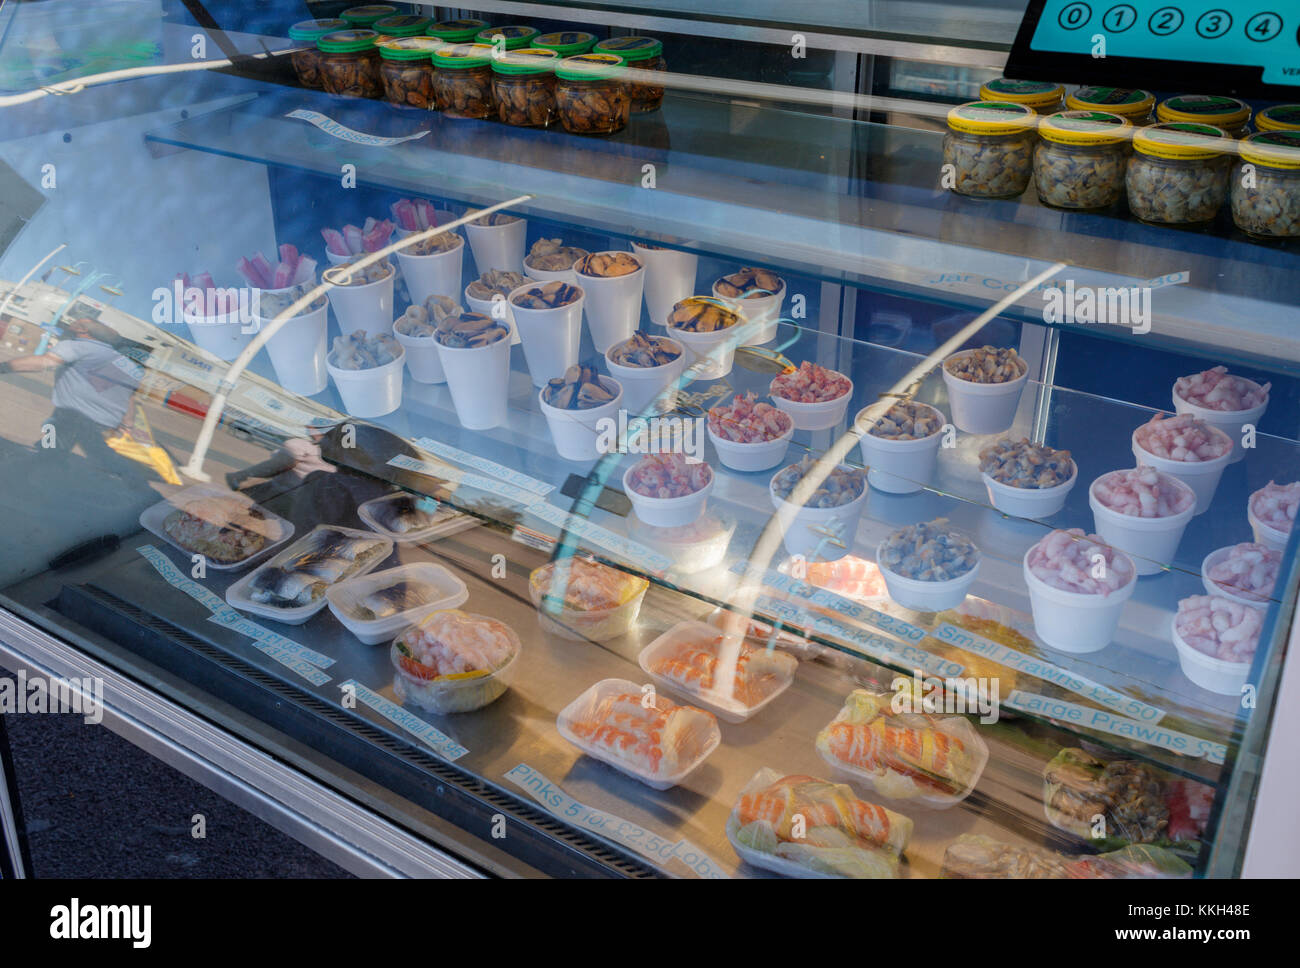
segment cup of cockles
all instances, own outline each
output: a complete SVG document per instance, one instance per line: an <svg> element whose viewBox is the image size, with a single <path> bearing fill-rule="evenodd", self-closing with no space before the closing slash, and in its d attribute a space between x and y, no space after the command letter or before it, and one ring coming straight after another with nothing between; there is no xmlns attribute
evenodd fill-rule
<svg viewBox="0 0 1300 968"><path fill-rule="evenodd" d="M364 330L357 330L335 339L333 350L327 359L327 368L337 387L346 412L355 417L378 417L394 412L401 404L404 350L391 333L383 332L369 338Z"/></svg>

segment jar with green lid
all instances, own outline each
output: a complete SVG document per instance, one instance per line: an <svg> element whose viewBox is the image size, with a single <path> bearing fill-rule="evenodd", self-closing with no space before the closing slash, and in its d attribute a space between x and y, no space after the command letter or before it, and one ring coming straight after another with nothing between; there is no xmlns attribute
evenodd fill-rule
<svg viewBox="0 0 1300 968"><path fill-rule="evenodd" d="M479 31L489 26L485 20L470 18L436 22L426 29L427 34L450 44L473 42L474 38Z"/></svg>
<svg viewBox="0 0 1300 968"><path fill-rule="evenodd" d="M416 15L404 15L399 15L386 17L376 21L371 28L384 37L409 37L424 36L432 22L430 18Z"/></svg>
<svg viewBox="0 0 1300 968"><path fill-rule="evenodd" d="M990 102L1007 102L1023 105L1041 115L1048 115L1061 110L1065 92L1063 85L1048 82L1028 80L1019 80L1001 77L989 81L982 85L979 92L980 100Z"/></svg>
<svg viewBox="0 0 1300 968"><path fill-rule="evenodd" d="M1300 104L1284 104L1270 107L1259 111L1255 118L1255 128L1261 132L1283 130L1300 130Z"/></svg>
<svg viewBox="0 0 1300 968"><path fill-rule="evenodd" d="M532 41L538 36L539 32L536 28L525 25L509 25L496 27L487 27L479 31L475 38L478 43L499 47L498 37L502 38L505 51L517 50L530 46Z"/></svg>
<svg viewBox="0 0 1300 968"><path fill-rule="evenodd" d="M1133 138L1133 153L1128 162L1126 177L1126 191L1130 210L1138 219L1159 224L1196 224L1212 221L1226 198L1229 174L1227 155L1232 149L1233 141L1225 131L1212 125L1184 122L1161 123L1136 131Z"/></svg>
<svg viewBox="0 0 1300 968"><path fill-rule="evenodd" d="M383 81L380 72L380 55L375 45L378 35L372 30L348 29L324 35L316 42L320 53L320 66L324 90L330 94L372 98L382 97Z"/></svg>
<svg viewBox="0 0 1300 968"><path fill-rule="evenodd" d="M549 127L557 119L555 66L560 58L556 52L539 48L524 48L519 50L497 55L492 60L492 90L499 120L510 125L533 127Z"/></svg>
<svg viewBox="0 0 1300 968"><path fill-rule="evenodd" d="M493 49L485 44L457 44L440 47L432 56L434 93L437 109L452 118L482 119L494 116L495 108L491 87L492 76L491 63Z"/></svg>
<svg viewBox="0 0 1300 968"><path fill-rule="evenodd" d="M1226 96L1206 95L1179 95L1160 102L1156 110L1157 121L1165 123L1181 122L1208 125L1219 128L1235 139L1243 138L1247 132L1252 109L1240 100Z"/></svg>
<svg viewBox="0 0 1300 968"><path fill-rule="evenodd" d="M641 36L622 36L600 41L592 48L595 52L612 53L624 58L628 68L633 70L666 72L667 66L662 54L663 48L662 42L653 38ZM631 100L630 113L643 113L652 112L660 108L664 95L664 85L657 83L642 82L629 82L629 93Z"/></svg>
<svg viewBox="0 0 1300 968"><path fill-rule="evenodd" d="M593 52L565 58L556 65L556 101L561 124L567 132L582 134L607 134L620 130L626 125L630 112L630 98L621 71L623 60L619 55Z"/></svg>
<svg viewBox="0 0 1300 968"><path fill-rule="evenodd" d="M557 31L540 35L534 39L531 47L552 50L561 58L590 52L597 39L595 35L587 32L577 31Z"/></svg>
<svg viewBox="0 0 1300 968"><path fill-rule="evenodd" d="M952 190L960 194L983 198L1009 198L1023 194L1032 174L1036 119L1033 110L1024 105L1010 102L982 102L969 102L952 108L947 115L948 130L943 141L943 159L947 175L951 175Z"/></svg>
<svg viewBox="0 0 1300 968"><path fill-rule="evenodd" d="M1074 110L1058 112L1043 119L1038 128L1039 141L1034 150L1034 176L1039 200L1049 206L1073 210L1105 209L1118 202L1124 191L1127 157L1126 148L1133 127L1120 116L1099 111Z"/></svg>
<svg viewBox="0 0 1300 968"><path fill-rule="evenodd" d="M374 25L377 21L399 14L398 8L389 4L369 4L352 7L344 10L339 16L351 26L364 29L374 29Z"/></svg>
<svg viewBox="0 0 1300 968"><path fill-rule="evenodd" d="M288 35L291 40L299 42L304 48L291 54L291 62L300 83L305 87L319 90L324 87L320 69L320 56L316 44L319 39L327 34L346 29L347 25L343 20L335 18L303 21L295 24L289 28Z"/></svg>
<svg viewBox="0 0 1300 968"><path fill-rule="evenodd" d="M1269 130L1250 135L1242 141L1239 148L1240 158L1231 178L1231 209L1234 222L1242 231L1256 238L1271 239L1300 237L1300 130Z"/></svg>
<svg viewBox="0 0 1300 968"><path fill-rule="evenodd" d="M1135 126L1144 126L1154 123L1153 112L1155 104L1155 96L1146 90L1101 86L1083 86L1065 98L1067 110L1099 111L1118 116Z"/></svg>
<svg viewBox="0 0 1300 968"><path fill-rule="evenodd" d="M434 95L432 54L443 46L442 41L426 36L409 36L405 37L387 37L378 41L377 45L381 58L381 76L383 80L385 99L395 104L431 110L435 102Z"/></svg>

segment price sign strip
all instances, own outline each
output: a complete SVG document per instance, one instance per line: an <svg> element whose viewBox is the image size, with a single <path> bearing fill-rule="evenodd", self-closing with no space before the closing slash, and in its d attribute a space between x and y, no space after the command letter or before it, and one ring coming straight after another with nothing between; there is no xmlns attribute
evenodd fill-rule
<svg viewBox="0 0 1300 968"><path fill-rule="evenodd" d="M304 109L297 109L287 113L285 117L307 121L326 133L342 141L365 146L391 146L422 138L430 133L428 128L415 134L401 137L390 137L373 135L357 131L336 121L321 113Z"/></svg>
<svg viewBox="0 0 1300 968"><path fill-rule="evenodd" d="M571 797L557 784L529 765L520 762L503 776L521 788L553 815L569 822L574 826L619 844L666 867L673 861L679 862L703 879L730 879L726 872L700 848L685 838L675 842L652 833L639 825L603 811L583 805Z"/></svg>
<svg viewBox="0 0 1300 968"><path fill-rule="evenodd" d="M464 451L450 445L425 437L421 437L415 440L416 445L438 456L477 470L527 491L544 496L555 490L554 486L495 462Z"/></svg>
<svg viewBox="0 0 1300 968"><path fill-rule="evenodd" d="M384 718L422 741L441 757L449 761L454 761L465 755L469 750L430 724L416 716L400 705L389 700L355 680L350 679L340 684L339 688L345 692L352 691L356 698Z"/></svg>
<svg viewBox="0 0 1300 968"><path fill-rule="evenodd" d="M655 575L663 575L673 566L672 560L643 545L546 502L541 502L528 507L527 512L562 531L566 531L592 544L611 552L629 564Z"/></svg>

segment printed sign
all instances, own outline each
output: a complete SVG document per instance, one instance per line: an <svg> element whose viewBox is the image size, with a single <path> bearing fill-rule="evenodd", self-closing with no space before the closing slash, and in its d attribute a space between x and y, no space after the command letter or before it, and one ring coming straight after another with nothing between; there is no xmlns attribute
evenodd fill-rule
<svg viewBox="0 0 1300 968"><path fill-rule="evenodd" d="M401 137L386 137L368 134L357 131L338 122L321 113L304 109L297 109L286 114L286 117L307 121L326 133L340 140L364 146L390 146L419 139L429 134L428 128L415 134Z"/></svg>

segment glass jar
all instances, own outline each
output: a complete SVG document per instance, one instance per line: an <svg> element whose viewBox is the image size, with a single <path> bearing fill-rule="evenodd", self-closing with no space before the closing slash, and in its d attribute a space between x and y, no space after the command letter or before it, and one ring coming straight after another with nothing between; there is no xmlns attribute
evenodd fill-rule
<svg viewBox="0 0 1300 968"><path fill-rule="evenodd" d="M1065 92L1062 85L1049 82L1026 80L1018 80L1002 77L989 81L982 85L979 91L980 101L1007 102L1023 105L1040 115L1048 115L1061 111Z"/></svg>
<svg viewBox="0 0 1300 968"><path fill-rule="evenodd" d="M374 24L381 19L396 15L400 12L395 6L387 4L370 4L352 7L344 10L339 16L352 27L360 29L374 29Z"/></svg>
<svg viewBox="0 0 1300 968"><path fill-rule="evenodd" d="M1232 141L1226 131L1210 125L1177 122L1157 124L1137 131L1133 139L1134 151L1127 164L1126 189L1130 211L1140 220L1161 224L1196 224L1211 221L1225 201L1228 184L1229 168L1226 152L1231 150Z"/></svg>
<svg viewBox="0 0 1300 968"><path fill-rule="evenodd" d="M431 58L434 52L444 46L440 40L426 36L382 38L377 44L381 57L381 75L384 85L385 99L391 103L430 110L434 108L434 70Z"/></svg>
<svg viewBox="0 0 1300 968"><path fill-rule="evenodd" d="M617 55L594 52L562 59L556 67L556 102L561 123L565 130L577 134L607 134L620 130L626 125L630 111L630 96L619 72L624 60Z"/></svg>
<svg viewBox="0 0 1300 968"><path fill-rule="evenodd" d="M383 93L383 82L380 72L380 55L374 44L378 35L372 30L349 29L330 33L320 38L317 43L320 54L320 66L324 90L330 94L371 98L381 97Z"/></svg>
<svg viewBox="0 0 1300 968"><path fill-rule="evenodd" d="M433 53L432 60L434 69L433 84L436 107L448 117L474 119L490 118L496 114L491 87L492 75L491 66L492 48L482 44L458 44L443 46Z"/></svg>
<svg viewBox="0 0 1300 968"><path fill-rule="evenodd" d="M533 127L549 127L557 119L555 64L560 58L554 51L537 48L525 48L494 57L492 61L492 90L499 120L510 125Z"/></svg>
<svg viewBox="0 0 1300 968"><path fill-rule="evenodd" d="M1225 96L1199 95L1179 95L1166 99L1157 106L1156 115L1158 121L1166 123L1182 122L1209 125L1221 129L1234 139L1242 138L1249 132L1250 107L1240 100Z"/></svg>
<svg viewBox="0 0 1300 968"><path fill-rule="evenodd" d="M1039 200L1052 207L1074 210L1103 209L1119 201L1124 191L1127 156L1126 149L1132 128L1122 117L1104 112L1075 110L1059 112L1044 119L1038 127L1039 141L1034 150L1034 176Z"/></svg>
<svg viewBox="0 0 1300 968"><path fill-rule="evenodd" d="M1024 105L1008 102L970 102L951 109L947 116L948 130L943 141L943 158L946 177L952 177L951 189L959 194L983 198L1007 198L1021 195L1027 186L1033 170L1033 149L1036 141L1034 112Z"/></svg>
<svg viewBox="0 0 1300 968"><path fill-rule="evenodd" d="M346 23L340 19L320 19L299 22L289 28L288 35L291 40L301 42L306 48L291 54L291 61L300 84L304 87L318 90L323 89L323 81L320 68L320 53L316 45L317 41L327 34L346 29Z"/></svg>
<svg viewBox="0 0 1300 968"><path fill-rule="evenodd" d="M1231 209L1234 222L1242 231L1255 238L1272 239L1300 237L1300 130L1272 130L1250 135L1240 145L1241 160L1234 170L1231 181Z"/></svg>
<svg viewBox="0 0 1300 968"><path fill-rule="evenodd" d="M1261 132L1283 130L1300 130L1300 104L1284 104L1273 106L1262 110L1255 116L1255 125L1257 130Z"/></svg>
<svg viewBox="0 0 1300 968"><path fill-rule="evenodd" d="M432 22L430 18L416 15L403 15L384 17L376 21L370 29L374 29L381 37L411 37L424 36Z"/></svg>
<svg viewBox="0 0 1300 968"><path fill-rule="evenodd" d="M438 22L431 25L427 30L427 34L450 44L467 43L473 42L475 35L481 30L489 26L485 20L470 18L463 18L454 20Z"/></svg>
<svg viewBox="0 0 1300 968"><path fill-rule="evenodd" d="M575 31L559 31L540 35L533 40L532 47L554 51L561 58L590 52L597 39L595 35L587 32Z"/></svg>
<svg viewBox="0 0 1300 968"><path fill-rule="evenodd" d="M623 36L600 41L593 48L594 52L611 53L623 57L628 67L635 70L667 72L667 65L662 55L663 47L662 42L656 39L640 36ZM664 96L664 88L662 84L640 82L628 84L631 102L630 113L648 113L659 109Z"/></svg>
<svg viewBox="0 0 1300 968"><path fill-rule="evenodd" d="M504 50L509 51L517 50L531 46L531 42L538 36L539 32L536 28L524 25L509 25L496 27L487 27L479 31L475 37L476 42L494 47L498 46L497 37L504 38Z"/></svg>
<svg viewBox="0 0 1300 968"><path fill-rule="evenodd" d="M1099 86L1086 86L1080 88L1066 98L1066 109L1080 111L1099 111L1118 116L1135 126L1145 126L1154 123L1153 111L1155 104L1155 96L1146 90Z"/></svg>

